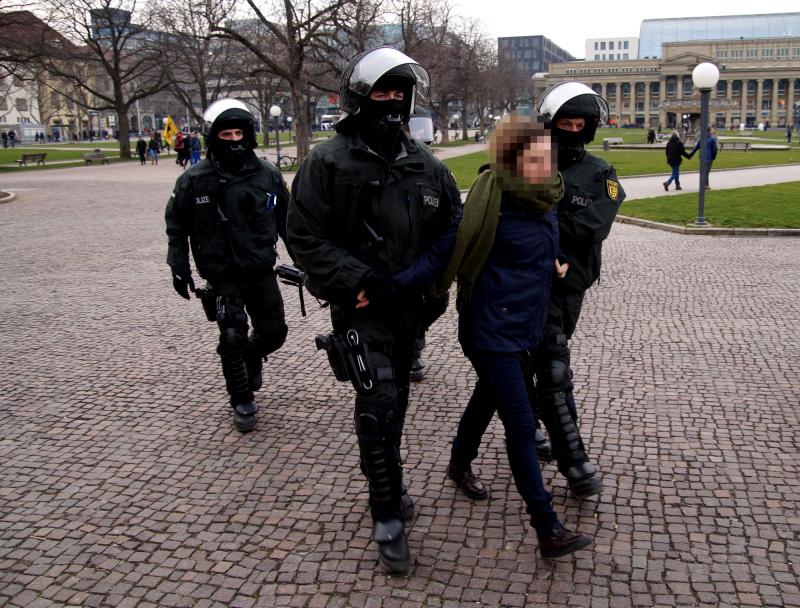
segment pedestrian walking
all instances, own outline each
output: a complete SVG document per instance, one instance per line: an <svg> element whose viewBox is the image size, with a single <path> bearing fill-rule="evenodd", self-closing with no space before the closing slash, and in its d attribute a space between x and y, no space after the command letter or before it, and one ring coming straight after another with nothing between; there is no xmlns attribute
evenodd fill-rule
<svg viewBox="0 0 800 608"><path fill-rule="evenodd" d="M141 166L146 165L146 156L148 147L147 143L140 134L136 146L136 152L139 157Z"/></svg>
<svg viewBox="0 0 800 608"><path fill-rule="evenodd" d="M165 215L169 244L167 261L172 272L173 286L177 293L188 300L190 290L201 299L208 321L216 321L220 332L218 348L235 427L243 434L254 429L258 410L254 395L262 386L263 361L284 344L287 333L282 299L274 271L277 237L285 238L285 222L288 192L280 172L269 162L256 157L255 117L243 103L232 99L220 99L204 112L205 130L209 148L208 156L181 175L168 202ZM196 292L189 265L190 246L198 273L210 284ZM248 337L248 319L254 329Z"/></svg>
<svg viewBox="0 0 800 608"><path fill-rule="evenodd" d="M8 139L10 147L13 148L15 147L16 138L16 134L15 130L11 129L8 133Z"/></svg>
<svg viewBox="0 0 800 608"><path fill-rule="evenodd" d="M151 137L148 143L148 149L151 165L158 165L158 157L161 150L161 138L159 133L154 132Z"/></svg>
<svg viewBox="0 0 800 608"><path fill-rule="evenodd" d="M718 139L712 126L708 126L707 131L706 144L704 154L705 165L704 178L705 190L711 190L709 179L712 165L718 154ZM700 148L701 142L699 138L692 149L691 154L692 157Z"/></svg>
<svg viewBox="0 0 800 608"><path fill-rule="evenodd" d="M202 148L199 136L196 132L192 132L189 137L189 148L190 158L189 163L193 166L200 162L201 158L201 152Z"/></svg>
<svg viewBox="0 0 800 608"><path fill-rule="evenodd" d="M473 472L471 463L477 456L481 438L496 410L503 424L508 457L516 487L524 501L538 539L541 556L548 558L569 554L591 543L591 537L565 529L552 507L552 499L542 480L536 448L537 425L528 389L531 352L542 339L551 281L558 262L559 236L554 204L563 197L564 185L554 165L551 139L542 122L530 117L511 115L500 121L490 142L490 167L480 174L467 197L453 253L439 287L443 290L458 277L459 342L479 378L459 423L452 447L447 476L469 497L478 501L489 497L485 486ZM408 280L407 272L394 277L403 286Z"/></svg>
<svg viewBox="0 0 800 608"><path fill-rule="evenodd" d="M378 544L379 562L391 573L407 573L411 559L403 521L413 514L413 503L403 483L400 455L402 432L409 401L409 377L414 341L420 321L423 298L422 287L398 293L390 276L408 266L450 228L455 235L454 223L460 204L460 195L449 170L426 147L411 139L404 130L414 109L415 96L427 94L429 79L427 71L411 58L394 49L383 47L358 55L345 67L340 86L341 119L336 125L337 134L314 147L301 166L293 183L287 230L292 253L305 272L307 289L315 296L330 301L333 333L323 339L337 378L349 378L355 388L355 427L362 470L368 481L370 511L373 522L372 539ZM335 364L345 352L344 358L358 363L342 370Z"/></svg>
<svg viewBox="0 0 800 608"><path fill-rule="evenodd" d="M793 131L793 125L790 123L788 123L786 129L787 144L791 144Z"/></svg>
<svg viewBox="0 0 800 608"><path fill-rule="evenodd" d="M662 184L666 192L669 190L669 186L673 181L675 184L675 190L681 190L680 179L680 167L683 158L691 159L692 155L687 153L684 145L677 130L673 130L665 148L666 158L668 164L671 168L671 176Z"/></svg>

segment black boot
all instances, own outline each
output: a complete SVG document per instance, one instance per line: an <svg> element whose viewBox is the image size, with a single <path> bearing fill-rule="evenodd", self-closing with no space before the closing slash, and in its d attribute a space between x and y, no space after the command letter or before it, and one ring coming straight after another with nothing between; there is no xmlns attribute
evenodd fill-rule
<svg viewBox="0 0 800 608"><path fill-rule="evenodd" d="M407 574L410 567L410 553L404 530L403 522L397 518L382 522L375 522L373 533L373 540L378 544L379 562L390 574Z"/></svg>
<svg viewBox="0 0 800 608"><path fill-rule="evenodd" d="M537 455L540 461L545 462L552 460L552 447L550 442L541 430L538 427L535 432L535 447Z"/></svg>
<svg viewBox="0 0 800 608"><path fill-rule="evenodd" d="M401 503L400 510L401 517L403 521L407 521L414 517L413 516L415 511L414 503L408 492L407 487L403 484L401 484L401 492L400 499Z"/></svg>
<svg viewBox="0 0 800 608"><path fill-rule="evenodd" d="M251 391L257 391L261 389L263 381L263 361L262 357L255 355L249 355L246 362L247 366L249 386Z"/></svg>
<svg viewBox="0 0 800 608"><path fill-rule="evenodd" d="M409 374L409 378L411 381L418 382L424 379L424 370L425 364L421 358L422 357L417 357L412 361L411 368Z"/></svg>
<svg viewBox="0 0 800 608"><path fill-rule="evenodd" d="M255 426L256 413L258 412L258 405L253 401L244 403L240 403L233 406L234 411L233 420L236 427L240 432L245 433L252 431Z"/></svg>
<svg viewBox="0 0 800 608"><path fill-rule="evenodd" d="M590 461L585 461L572 466L567 470L565 474L570 490L574 497L579 498L585 498L592 495L597 495L601 494L603 487L601 479L596 476L596 468Z"/></svg>
<svg viewBox="0 0 800 608"><path fill-rule="evenodd" d="M553 529L549 535L541 535L537 534L540 552L543 558L554 558L572 553L591 544L592 538L588 535L571 531L563 527L558 527Z"/></svg>

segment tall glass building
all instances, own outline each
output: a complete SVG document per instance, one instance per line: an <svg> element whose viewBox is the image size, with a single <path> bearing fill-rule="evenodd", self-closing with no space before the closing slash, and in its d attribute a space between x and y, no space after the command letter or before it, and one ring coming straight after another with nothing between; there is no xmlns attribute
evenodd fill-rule
<svg viewBox="0 0 800 608"><path fill-rule="evenodd" d="M683 42L692 41L796 37L800 36L800 13L779 13L770 14L653 19L643 20L640 29L638 58L660 58L662 53L662 44L668 42Z"/></svg>

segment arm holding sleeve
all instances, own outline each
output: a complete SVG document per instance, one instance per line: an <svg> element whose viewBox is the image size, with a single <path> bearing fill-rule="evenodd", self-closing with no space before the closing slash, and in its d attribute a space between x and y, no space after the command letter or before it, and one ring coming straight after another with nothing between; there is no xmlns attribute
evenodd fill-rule
<svg viewBox="0 0 800 608"><path fill-rule="evenodd" d="M182 176L176 182L173 192L168 201L165 212L166 232L168 240L167 262L174 274L188 274L189 268L189 249L187 220L187 197L188 181Z"/></svg>
<svg viewBox="0 0 800 608"><path fill-rule="evenodd" d="M372 269L335 242L332 232L337 223L332 208L333 193L330 191L323 159L311 154L301 166L293 183L287 217L287 230L288 244L297 262L306 274L306 283L309 290L314 296L334 302L353 301L365 274ZM349 235L339 235L343 241Z"/></svg>
<svg viewBox="0 0 800 608"><path fill-rule="evenodd" d="M458 229L462 213L462 205L460 193L452 175L448 170L444 169L443 174L443 188L448 204L447 211L448 215L443 223L444 227L429 249L416 260L412 265L392 277L400 289L406 289L430 284L437 280L446 269L455 246Z"/></svg>

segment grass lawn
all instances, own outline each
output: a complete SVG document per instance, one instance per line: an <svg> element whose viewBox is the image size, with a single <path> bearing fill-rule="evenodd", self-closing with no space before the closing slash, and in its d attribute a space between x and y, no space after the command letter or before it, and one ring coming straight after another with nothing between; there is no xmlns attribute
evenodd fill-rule
<svg viewBox="0 0 800 608"><path fill-rule="evenodd" d="M607 152L592 150L592 153L606 160L615 167L620 177L652 174L669 174L669 168L666 163L664 150L611 150ZM714 169L731 168L742 168L751 166L800 163L800 148L788 150L721 151L714 163ZM468 189L477 174L478 168L489 160L485 151L448 159L444 161L454 174L460 189ZM682 171L699 171L699 156L696 155L692 160L685 160L681 166Z"/></svg>
<svg viewBox="0 0 800 608"><path fill-rule="evenodd" d="M21 159L23 154L46 153L45 164L49 161L64 160L82 160L81 155L87 151L82 148L71 151L52 149L48 149L47 146L23 147L19 146L15 148L0 149L0 164L12 164L16 165L15 161ZM112 158L118 155L118 150L104 150L105 154Z"/></svg>
<svg viewBox="0 0 800 608"><path fill-rule="evenodd" d="M705 196L704 214L707 222L717 227L758 228L800 228L800 181L754 187L708 191ZM680 195L667 196L624 202L619 214L664 223L682 225L693 223L697 215L698 197L697 193L688 193Z"/></svg>

